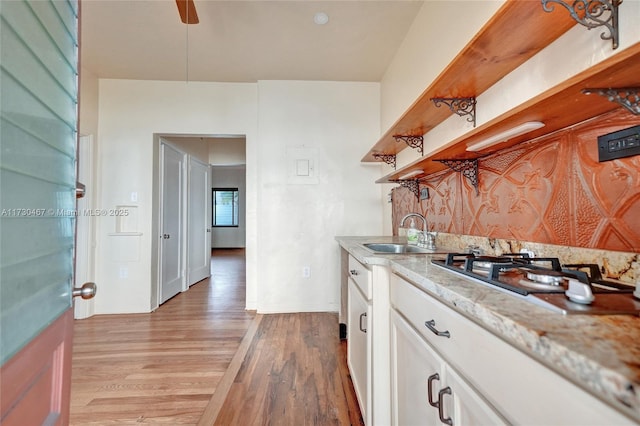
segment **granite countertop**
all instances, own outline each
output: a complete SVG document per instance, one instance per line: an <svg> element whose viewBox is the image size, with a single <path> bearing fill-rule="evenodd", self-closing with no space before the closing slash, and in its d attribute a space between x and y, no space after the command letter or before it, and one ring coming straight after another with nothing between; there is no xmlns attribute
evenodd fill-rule
<svg viewBox="0 0 640 426"><path fill-rule="evenodd" d="M562 315L463 277L454 275L442 268L431 264L430 259L442 253L461 250L457 248L438 248L434 254L379 254L366 249L362 244L368 242L405 242L400 237L335 237L340 245L363 264L375 264L389 267L394 272L415 283L447 305L578 385L640 422L640 317L631 315Z"/></svg>

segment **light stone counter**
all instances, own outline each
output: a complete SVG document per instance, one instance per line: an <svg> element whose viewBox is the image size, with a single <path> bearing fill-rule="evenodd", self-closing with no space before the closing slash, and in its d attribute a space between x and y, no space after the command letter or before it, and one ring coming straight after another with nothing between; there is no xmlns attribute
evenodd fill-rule
<svg viewBox="0 0 640 426"><path fill-rule="evenodd" d="M558 314L461 276L454 275L442 268L432 265L430 260L439 254L379 254L366 249L362 244L368 242L405 242L401 237L336 237L339 245L364 264L375 264L387 266L395 273L413 282L450 307L547 366L640 423L640 317L628 315L566 315ZM437 249L438 253L461 251L454 241L448 241L450 247Z"/></svg>

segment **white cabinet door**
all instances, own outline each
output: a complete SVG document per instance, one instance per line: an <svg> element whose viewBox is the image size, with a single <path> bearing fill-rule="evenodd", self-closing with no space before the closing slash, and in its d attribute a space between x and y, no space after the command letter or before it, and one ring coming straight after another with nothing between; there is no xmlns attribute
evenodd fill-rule
<svg viewBox="0 0 640 426"><path fill-rule="evenodd" d="M368 417L370 414L369 404L370 394L369 388L370 354L370 340L371 306L365 299L352 279L348 279L348 306L347 361L355 391L360 405L362 416L366 424L370 424Z"/></svg>
<svg viewBox="0 0 640 426"><path fill-rule="evenodd" d="M391 314L391 352L392 396L391 400L392 408L392 421L394 425L439 425L438 409L429 404L429 386L432 390L432 402L436 400L438 391L441 387L444 370L442 361L416 332L392 309Z"/></svg>
<svg viewBox="0 0 640 426"><path fill-rule="evenodd" d="M506 424L502 417L437 354L433 349L396 311L392 309L391 314L392 413L393 424L401 426L424 425L501 425Z"/></svg>
<svg viewBox="0 0 640 426"><path fill-rule="evenodd" d="M472 388L454 371L450 368L447 368L446 375L447 386L451 388L451 395L443 395L444 407L443 414L445 418L451 417L456 420L451 424L462 425L502 425L507 424L503 418Z"/></svg>

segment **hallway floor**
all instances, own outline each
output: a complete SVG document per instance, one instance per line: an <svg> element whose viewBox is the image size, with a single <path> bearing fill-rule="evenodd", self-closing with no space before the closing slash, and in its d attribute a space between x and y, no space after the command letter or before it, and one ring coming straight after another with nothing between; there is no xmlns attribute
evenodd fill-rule
<svg viewBox="0 0 640 426"><path fill-rule="evenodd" d="M211 265L211 277L193 285L189 290L174 297L150 314L100 315L75 322L74 333L70 425L185 424L196 424L225 373L245 334L255 317L254 313L245 311L245 264L244 249L215 250Z"/></svg>

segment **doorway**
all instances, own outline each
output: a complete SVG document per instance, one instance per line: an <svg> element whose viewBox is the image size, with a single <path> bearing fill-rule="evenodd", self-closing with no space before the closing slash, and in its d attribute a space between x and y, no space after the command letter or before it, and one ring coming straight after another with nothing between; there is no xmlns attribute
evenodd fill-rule
<svg viewBox="0 0 640 426"><path fill-rule="evenodd" d="M239 195L241 199L239 215L235 228L240 234L233 243L224 243L224 248L244 248L246 228L246 177L245 154L246 138L242 136L214 136L157 134L154 143L154 169L153 196L156 201L152 222L153 234L158 236L152 239L152 281L158 284L152 289L151 304L155 308L195 283L209 276L209 265L211 250L218 238L214 233L212 217L212 181L219 181L219 177L212 179L212 169L219 167L233 168L241 179Z"/></svg>

